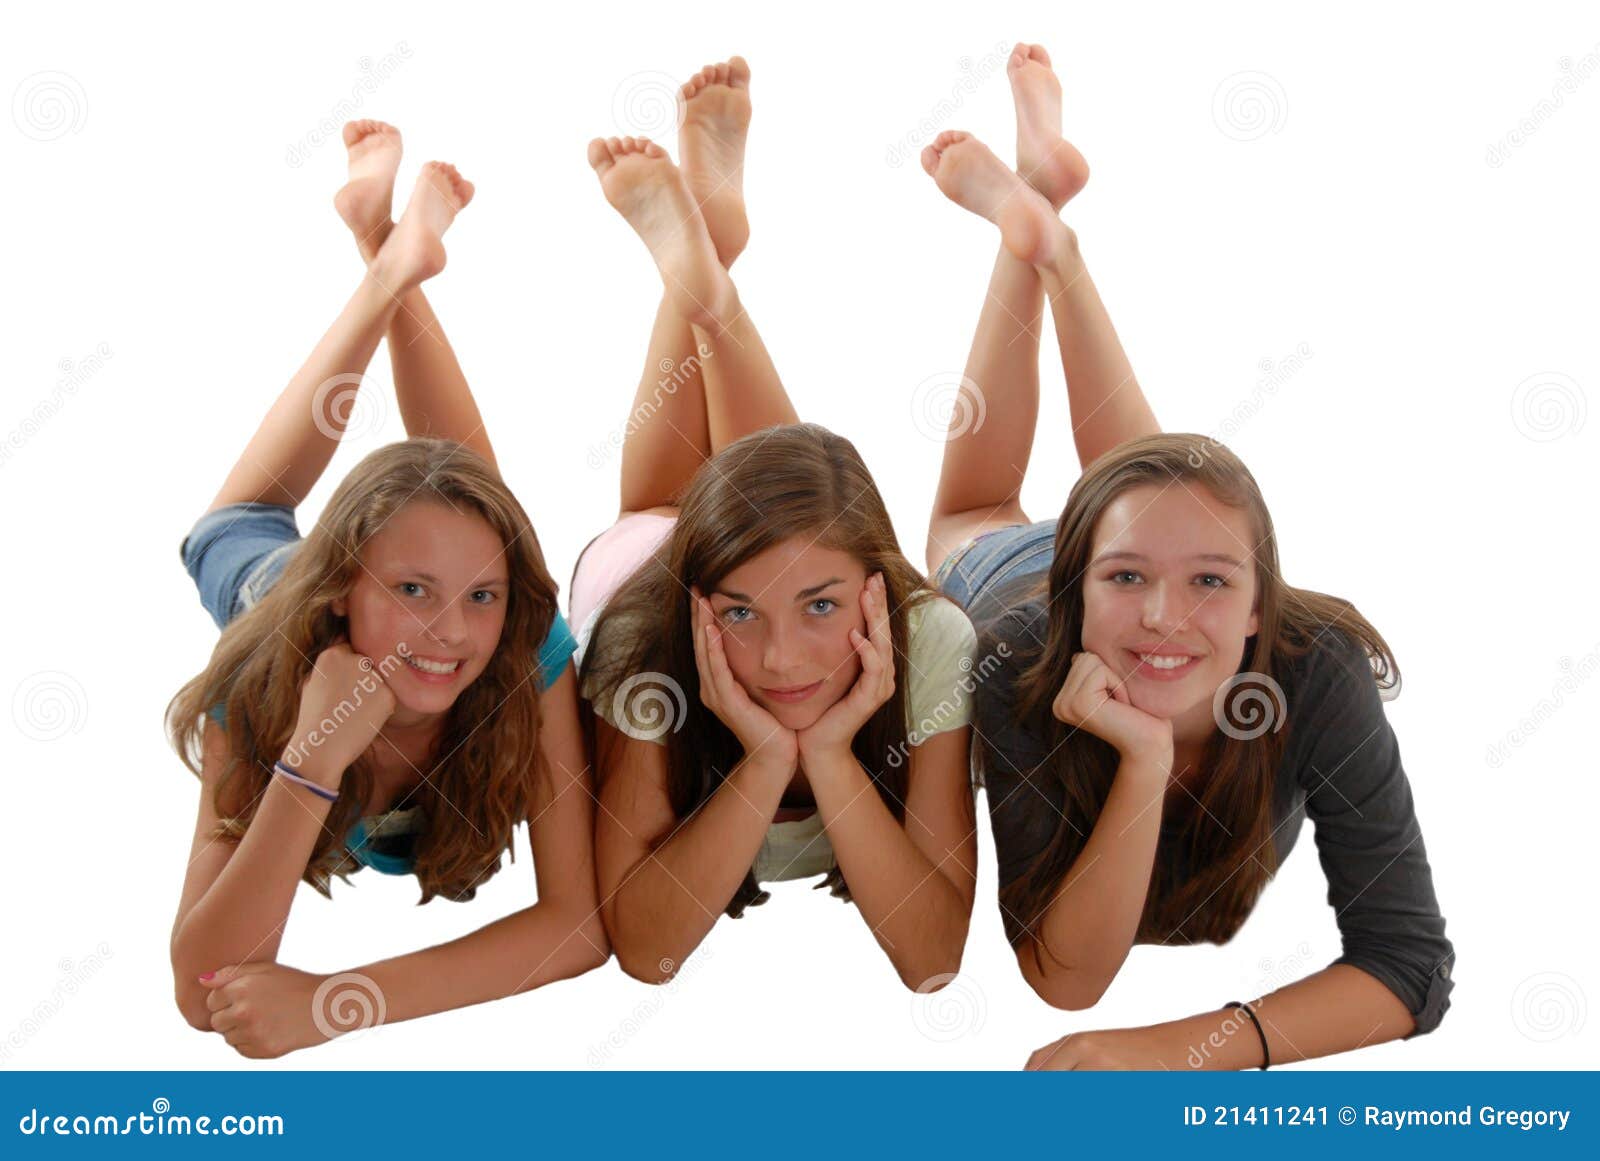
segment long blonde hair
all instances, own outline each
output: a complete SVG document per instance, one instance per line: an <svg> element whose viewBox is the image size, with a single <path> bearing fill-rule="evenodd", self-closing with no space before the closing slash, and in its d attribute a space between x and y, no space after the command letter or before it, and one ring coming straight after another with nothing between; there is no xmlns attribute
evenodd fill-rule
<svg viewBox="0 0 1600 1161"><path fill-rule="evenodd" d="M332 612L333 602L349 595L360 568L358 554L367 540L408 503L431 500L475 512L493 526L505 547L510 583L501 639L484 672L455 699L434 752L444 757L411 795L430 821L417 843L415 866L424 904L436 895L465 901L497 870L518 823L534 815L553 791L539 754L540 699L536 681L539 652L557 614L557 590L524 509L488 462L456 442L418 437L386 446L368 455L346 476L276 582L255 606L227 625L205 668L179 690L166 709L168 736L190 770L201 775L203 726L209 710L223 707L230 759L218 779L214 801L221 838L236 841L244 834L298 720L301 687L319 653L347 633L347 619ZM333 874L345 878L360 865L345 850L345 839L374 786L364 755L348 770L307 865L304 879L327 896Z"/></svg>
<svg viewBox="0 0 1600 1161"><path fill-rule="evenodd" d="M1035 956L1052 953L1036 937L1036 928L1092 830L1118 767L1115 748L1085 731L1072 731L1051 714L1052 703L1082 643L1084 612L1083 581L1093 554L1094 534L1101 515L1118 496L1140 485L1168 486L1174 481L1197 485L1250 518L1259 630L1247 642L1239 673L1266 674L1282 686L1292 660L1305 655L1324 633L1338 632L1358 643L1368 656L1380 688L1398 685L1399 670L1380 633L1347 600L1290 586L1281 577L1273 523L1258 485L1244 464L1228 449L1205 436L1169 433L1143 437L1119 446L1091 464L1072 490L1057 525L1054 555L1045 585L1033 594L1048 598L1048 627L1043 642L1012 642L1021 670L1013 719L1046 740L1052 758L1031 776L1060 785L1063 808L1051 841L1028 869L999 893L1011 943L1032 938ZM1274 788L1290 731L1218 730L1205 746L1201 767L1210 774L1190 795L1169 803L1137 938L1140 942L1226 942L1241 926L1276 867L1272 837ZM984 761L999 760L986 743L980 752Z"/></svg>

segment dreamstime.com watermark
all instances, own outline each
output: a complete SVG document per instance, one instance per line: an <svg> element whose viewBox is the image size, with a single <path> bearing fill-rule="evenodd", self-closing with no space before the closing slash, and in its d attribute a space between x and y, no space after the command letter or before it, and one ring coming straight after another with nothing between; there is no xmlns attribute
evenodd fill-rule
<svg viewBox="0 0 1600 1161"><path fill-rule="evenodd" d="M0 1046L0 1064L11 1063L15 1053L19 1051L82 990L89 981L99 974L114 953L110 943L100 942L93 953L76 960L64 957L58 964L60 976L48 996L36 1003L30 1012L8 1031Z"/></svg>
<svg viewBox="0 0 1600 1161"><path fill-rule="evenodd" d="M285 750L284 760L292 769L298 769L308 755L319 749L358 711L368 697L375 693L391 674L407 663L412 651L403 641L397 646L396 653L386 656L374 666L369 659L364 659L367 672L356 682L349 697L344 698L308 732L305 738L293 741Z"/></svg>
<svg viewBox="0 0 1600 1161"><path fill-rule="evenodd" d="M976 61L969 57L961 57L957 64L962 75L951 85L948 97L941 97L901 138L887 145L885 155L886 164L896 169L910 157L916 157L963 106L968 98L996 73L1003 71L1011 53L1011 46L1005 42L997 42L991 50Z"/></svg>
<svg viewBox="0 0 1600 1161"><path fill-rule="evenodd" d="M1577 60L1563 55L1556 63L1562 75L1550 86L1549 96L1538 101L1522 116L1514 127L1486 148L1485 164L1491 168L1498 168L1504 165L1514 150L1522 146L1559 111L1584 82L1600 71L1600 44Z"/></svg>
<svg viewBox="0 0 1600 1161"><path fill-rule="evenodd" d="M88 708L86 691L76 677L63 671L42 671L24 678L14 690L12 700L12 718L19 732L34 741L51 742L82 731L87 721Z"/></svg>
<svg viewBox="0 0 1600 1161"><path fill-rule="evenodd" d="M122 1116L109 1114L55 1113L32 1108L18 1120L18 1131L24 1135L42 1137L61 1136L283 1136L286 1132L283 1116L278 1114L225 1114L221 1116L177 1114L171 1113L171 1102L164 1096L152 1101L151 1110Z"/></svg>
<svg viewBox="0 0 1600 1161"><path fill-rule="evenodd" d="M976 662L970 657L961 658L959 664L962 675L951 695L944 698L917 722L904 741L891 749L886 759L888 766L896 768L909 758L910 750L940 731L966 707L970 707L974 693L1012 654L1010 643L1000 640L993 651Z"/></svg>
<svg viewBox="0 0 1600 1161"><path fill-rule="evenodd" d="M707 344L700 344L694 353L677 363L670 358L662 358L657 367L662 377L658 380L650 398L637 404L623 425L609 433L605 439L591 446L587 458L588 466L595 469L603 468L621 448L627 439L660 411L666 399L672 397L691 379L701 374L704 363L713 357L713 350Z"/></svg>
<svg viewBox="0 0 1600 1161"><path fill-rule="evenodd" d="M663 958L659 965L661 973L669 978L660 986L652 989L649 996L635 1005L634 1009L607 1033L605 1037L590 1046L587 1061L591 1067L598 1067L609 1062L612 1056L634 1038L649 1021L655 1017L686 982L701 971L703 964L713 957L713 950L709 947L702 947L697 954L679 969L671 958Z"/></svg>
<svg viewBox="0 0 1600 1161"><path fill-rule="evenodd" d="M1504 765L1513 751L1524 745L1557 713L1564 707L1568 699L1600 670L1600 643L1576 660L1565 657L1558 662L1562 675L1552 686L1548 695L1540 698L1518 723L1487 747L1485 762L1490 768L1497 769Z"/></svg>
<svg viewBox="0 0 1600 1161"><path fill-rule="evenodd" d="M53 142L80 131L86 123L88 112L86 94L80 82L70 74L57 71L43 71L26 76L14 89L12 97L12 116L14 124L26 137L38 142Z"/></svg>
<svg viewBox="0 0 1600 1161"><path fill-rule="evenodd" d="M61 374L49 395L35 403L31 410L8 432L0 446L0 467L4 466L51 420L64 409L88 381L98 374L114 355L110 343L100 342L90 354L78 360L63 358L57 365Z"/></svg>
<svg viewBox="0 0 1600 1161"><path fill-rule="evenodd" d="M1277 360L1264 358L1257 364L1261 374L1248 396L1236 404L1208 436L1206 442L1193 449L1187 457L1191 466L1197 469L1203 465L1205 458L1232 438L1252 419L1259 414L1284 385L1303 369L1314 353L1309 343L1301 341L1289 355Z"/></svg>
<svg viewBox="0 0 1600 1161"><path fill-rule="evenodd" d="M351 85L348 96L340 98L319 120L315 126L286 147L285 161L292 168L298 168L304 164L312 152L329 140L340 140L344 123L355 118L366 103L366 99L386 82L414 54L407 41L401 40L378 60L364 56L358 60L359 75Z"/></svg>

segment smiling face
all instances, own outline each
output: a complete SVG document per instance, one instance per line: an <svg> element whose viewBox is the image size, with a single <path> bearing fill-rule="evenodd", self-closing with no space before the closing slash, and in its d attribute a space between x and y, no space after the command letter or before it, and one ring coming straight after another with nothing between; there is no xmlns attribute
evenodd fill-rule
<svg viewBox="0 0 1600 1161"><path fill-rule="evenodd" d="M1197 741L1213 731L1211 701L1218 686L1237 672L1248 638L1258 630L1255 571L1251 551L1255 539L1247 511L1222 504L1206 489L1193 483L1173 486L1140 485L1121 494L1105 508L1096 525L1090 563L1083 576L1084 610L1083 645L1123 679L1134 707L1174 722L1174 736L1181 741Z"/></svg>
<svg viewBox="0 0 1600 1161"><path fill-rule="evenodd" d="M392 724L413 724L448 711L458 695L485 670L498 644L504 624L509 587L507 558L499 535L481 515L430 500L417 500L403 506L362 546L360 567L348 598L334 601L332 611L347 618L352 649L373 659L399 703Z"/></svg>
<svg viewBox="0 0 1600 1161"><path fill-rule="evenodd" d="M811 543L811 537L793 537L767 549L729 572L707 596L720 626L730 670L754 701L790 730L807 729L850 690L860 671L860 662L849 636L851 629L867 632L860 599L867 575L863 565L848 553Z"/></svg>

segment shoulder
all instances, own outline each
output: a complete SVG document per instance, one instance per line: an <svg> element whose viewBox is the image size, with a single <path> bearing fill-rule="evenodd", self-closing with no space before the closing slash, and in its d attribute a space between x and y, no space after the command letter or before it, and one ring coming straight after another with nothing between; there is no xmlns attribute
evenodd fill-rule
<svg viewBox="0 0 1600 1161"><path fill-rule="evenodd" d="M963 610L948 598L934 592L913 601L907 612L908 645L913 654L958 652L970 656L977 637L973 624Z"/></svg>
<svg viewBox="0 0 1600 1161"><path fill-rule="evenodd" d="M1307 651L1283 667L1282 686L1288 730L1282 777L1299 781L1308 790L1376 778L1398 768L1395 738L1384 711L1373 663L1365 647L1354 637L1335 628L1320 635Z"/></svg>

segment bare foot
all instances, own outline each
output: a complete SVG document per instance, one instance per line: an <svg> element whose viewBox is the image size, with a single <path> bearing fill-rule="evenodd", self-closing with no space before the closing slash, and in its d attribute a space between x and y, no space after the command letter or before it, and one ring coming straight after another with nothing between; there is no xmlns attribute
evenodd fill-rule
<svg viewBox="0 0 1600 1161"><path fill-rule="evenodd" d="M470 202L475 186L463 179L453 165L434 161L423 166L406 209L374 258L370 268L375 279L395 294L436 275L445 267L446 259L442 238L458 212Z"/></svg>
<svg viewBox="0 0 1600 1161"><path fill-rule="evenodd" d="M1052 69L1048 54L1040 45L1017 44L1006 66L1014 97L1017 125L1017 167L1020 175L1058 210L1087 184L1090 168L1080 152L1062 137L1062 95L1060 83Z"/></svg>
<svg viewBox="0 0 1600 1161"><path fill-rule="evenodd" d="M663 149L647 139L630 137L592 140L587 157L599 178L606 197L642 238L660 269L667 295L676 310L691 323L709 328L716 328L733 290L702 217L680 171Z"/></svg>
<svg viewBox="0 0 1600 1161"><path fill-rule="evenodd" d="M963 131L944 131L921 154L922 165L949 199L1000 226L1004 247L1022 261L1038 265L1048 260L1063 237L1071 235L1044 197L999 160L982 142Z"/></svg>
<svg viewBox="0 0 1600 1161"><path fill-rule="evenodd" d="M684 178L698 205L722 264L728 268L748 243L749 228L742 191L745 143L752 110L749 91L750 67L742 57L735 56L720 64L708 66L681 87L687 110L678 136Z"/></svg>
<svg viewBox="0 0 1600 1161"><path fill-rule="evenodd" d="M380 121L365 119L345 123L342 137L348 150L348 181L335 196L335 206L340 216L353 232L364 259L370 262L393 227L391 218L393 189L402 151L401 133L395 127Z"/></svg>

